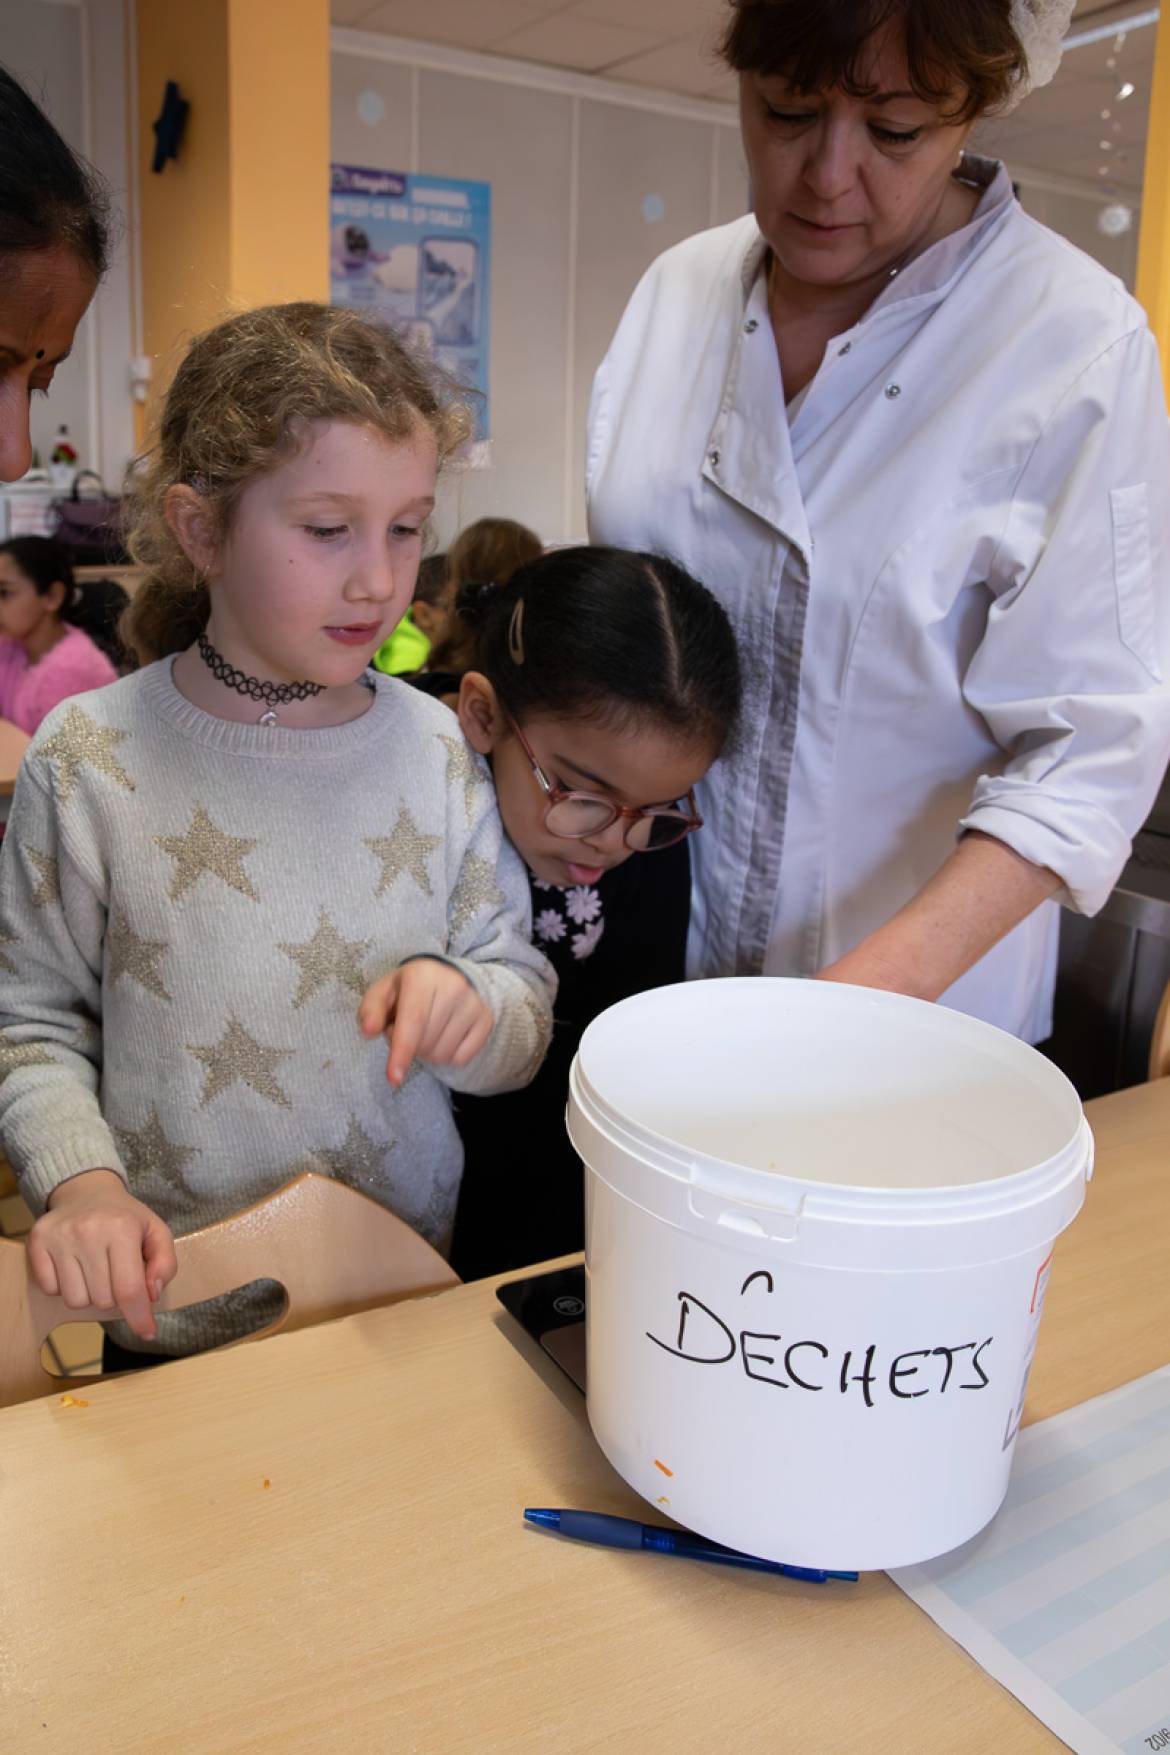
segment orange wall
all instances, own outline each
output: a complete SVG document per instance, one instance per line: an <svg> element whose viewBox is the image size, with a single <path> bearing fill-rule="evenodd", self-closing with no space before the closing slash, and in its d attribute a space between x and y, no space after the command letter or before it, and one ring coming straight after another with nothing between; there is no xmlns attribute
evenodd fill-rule
<svg viewBox="0 0 1170 1755"><path fill-rule="evenodd" d="M1170 14L1164 9L1157 27L1154 76L1152 85L1142 201L1136 294L1146 309L1149 322L1160 348L1164 381L1170 398Z"/></svg>
<svg viewBox="0 0 1170 1755"><path fill-rule="evenodd" d="M154 361L153 404L168 381L189 337L233 309L291 298L328 298L329 32L328 0L138 0L139 208L144 350ZM160 110L165 80L174 78L191 107L179 156L156 175L149 170L155 142L151 124Z"/></svg>
<svg viewBox="0 0 1170 1755"><path fill-rule="evenodd" d="M234 0L230 7L229 63L231 68L231 248L233 297L244 305L306 298L329 299L330 26L328 0Z"/></svg>

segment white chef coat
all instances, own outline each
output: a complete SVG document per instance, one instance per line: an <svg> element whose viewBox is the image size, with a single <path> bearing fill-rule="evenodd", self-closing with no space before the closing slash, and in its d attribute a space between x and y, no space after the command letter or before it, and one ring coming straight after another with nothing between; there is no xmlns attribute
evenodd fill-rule
<svg viewBox="0 0 1170 1755"><path fill-rule="evenodd" d="M789 425L767 304L765 244L751 216L685 241L657 260L634 293L595 382L589 421L587 480L593 540L672 554L720 597L735 623L748 676L741 741L700 788L705 827L692 840L695 896L688 964L695 977L740 972L813 975L890 918L941 867L961 829L982 830L1061 877L1063 903L1090 914L1107 900L1170 757L1170 434L1154 343L1140 307L1106 270L1021 211L1002 166L967 155L964 174L985 185L975 216L896 275L858 324L834 338ZM1046 903L946 992L944 1002L1035 1041L1049 1033L1059 910Z"/></svg>

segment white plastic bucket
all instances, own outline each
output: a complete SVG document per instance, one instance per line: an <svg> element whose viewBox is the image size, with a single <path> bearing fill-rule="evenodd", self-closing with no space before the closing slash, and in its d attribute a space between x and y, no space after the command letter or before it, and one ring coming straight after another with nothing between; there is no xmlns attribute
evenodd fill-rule
<svg viewBox="0 0 1170 1755"><path fill-rule="evenodd" d="M643 1497L686 1526L733 1547L792 1563L833 1568L886 1568L921 1562L963 1543L993 1517L1005 1492L1055 1239L1080 1209L1092 1163L1092 1139L1074 1088L1043 1055L987 1024L913 999L830 983L754 978L689 983L640 995L605 1012L586 1031L570 1077L569 1133L586 1167L588 1410L595 1436L615 1468Z"/></svg>

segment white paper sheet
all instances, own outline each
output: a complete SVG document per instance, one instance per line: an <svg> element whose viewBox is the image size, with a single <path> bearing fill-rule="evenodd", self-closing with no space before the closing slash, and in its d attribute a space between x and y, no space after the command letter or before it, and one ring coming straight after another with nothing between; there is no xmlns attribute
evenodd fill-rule
<svg viewBox="0 0 1170 1755"><path fill-rule="evenodd" d="M1005 1506L989 1528L953 1554L890 1575L930 1616L1079 1755L1143 1755L1170 1748L1170 1366L1021 1431Z"/></svg>

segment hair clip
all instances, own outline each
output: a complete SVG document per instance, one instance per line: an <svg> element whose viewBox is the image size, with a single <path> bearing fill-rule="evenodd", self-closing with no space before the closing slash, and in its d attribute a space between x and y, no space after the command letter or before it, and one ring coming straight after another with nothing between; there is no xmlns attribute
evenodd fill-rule
<svg viewBox="0 0 1170 1755"><path fill-rule="evenodd" d="M515 665L522 666L525 661L523 638L524 599L520 597L515 605L510 622L508 637L508 648L510 657Z"/></svg>

